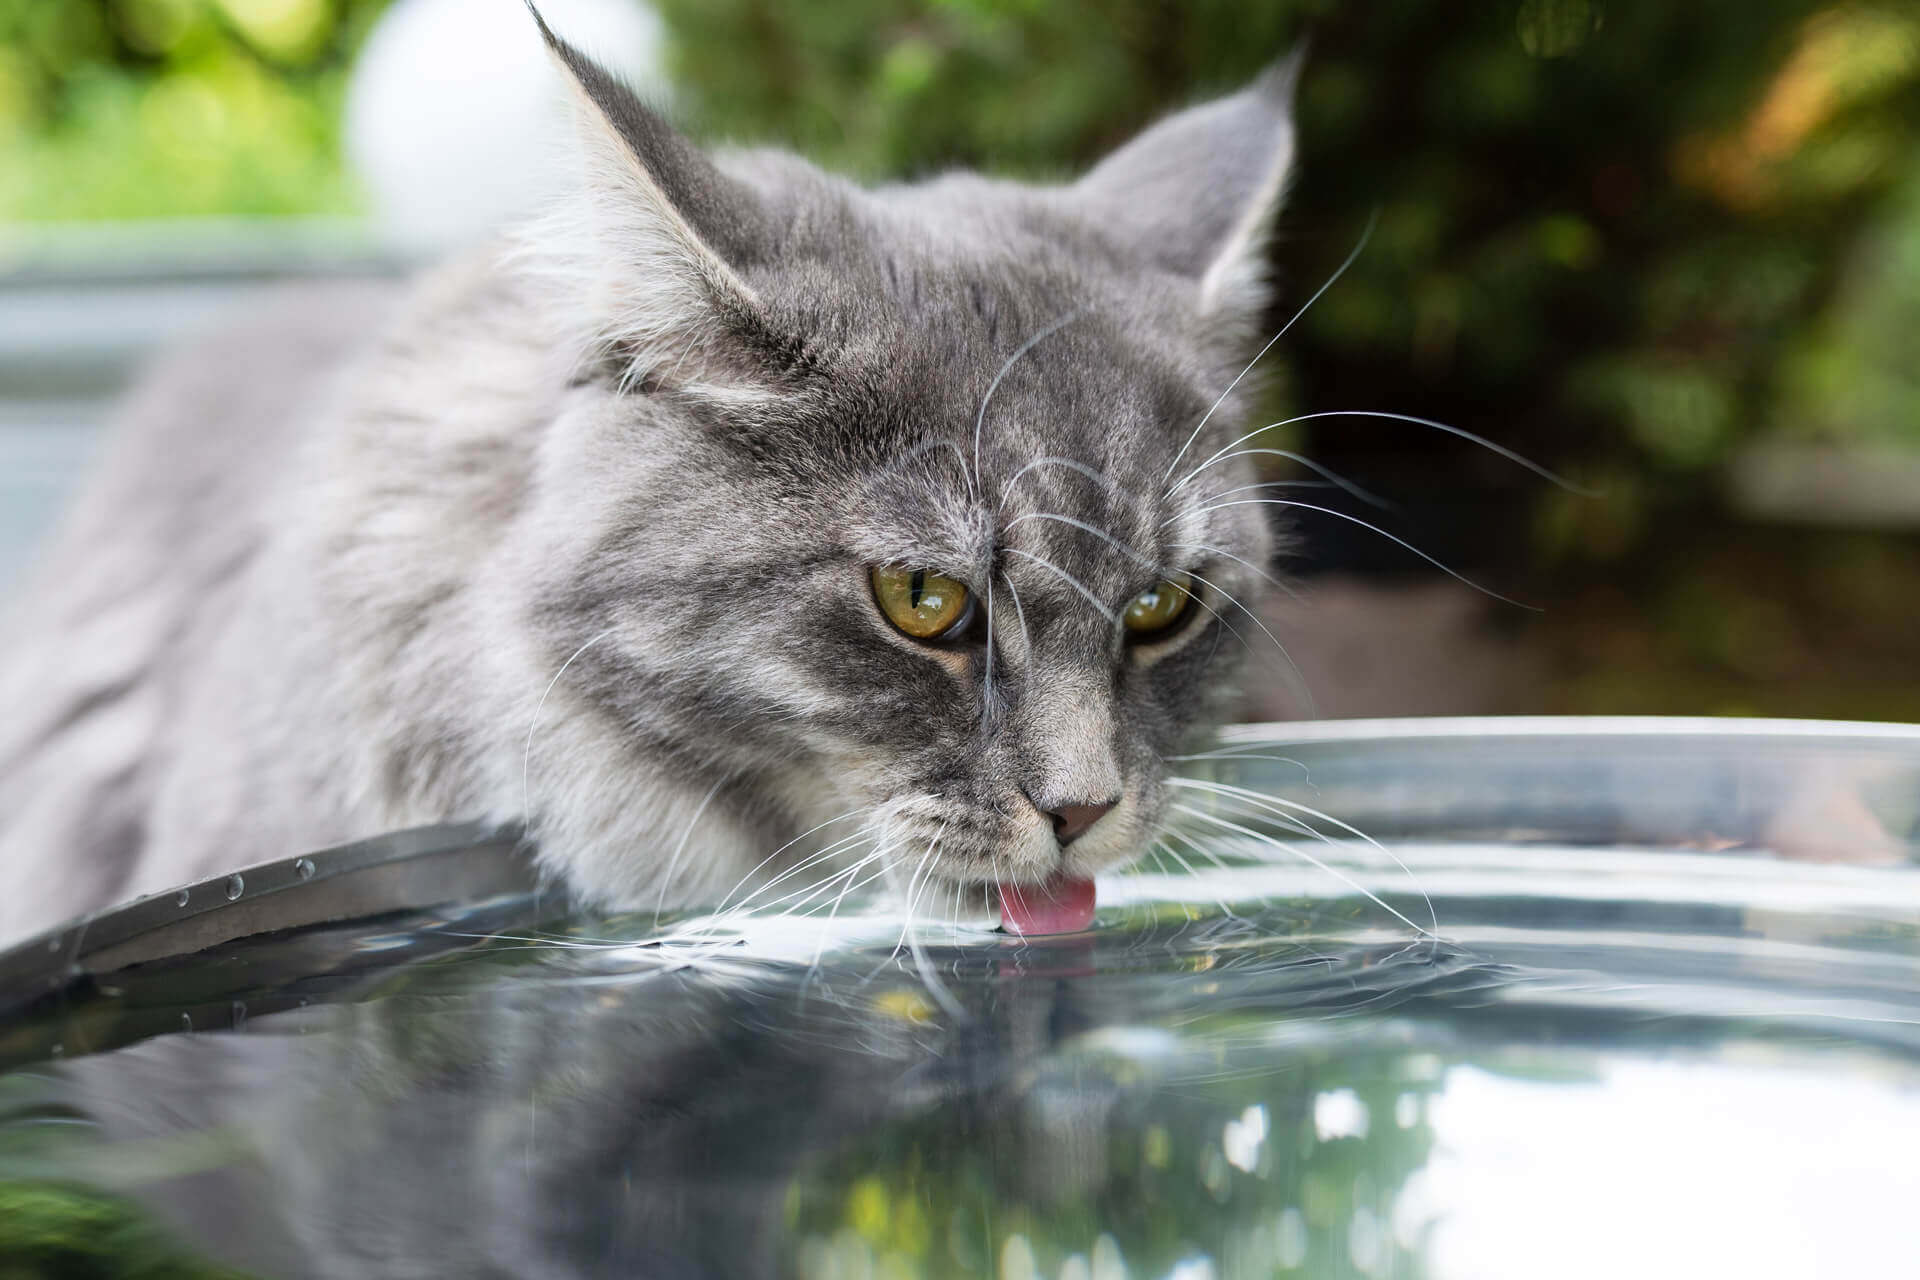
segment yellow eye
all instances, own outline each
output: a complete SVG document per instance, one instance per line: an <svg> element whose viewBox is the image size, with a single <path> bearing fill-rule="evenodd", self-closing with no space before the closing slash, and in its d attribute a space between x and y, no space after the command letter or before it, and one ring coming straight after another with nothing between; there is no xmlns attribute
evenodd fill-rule
<svg viewBox="0 0 1920 1280"><path fill-rule="evenodd" d="M871 569L872 590L881 612L898 630L915 639L928 641L942 639L960 630L972 614L970 594L964 584L946 575L898 566L879 566Z"/></svg>
<svg viewBox="0 0 1920 1280"><path fill-rule="evenodd" d="M1169 632L1188 615L1193 601L1191 575L1179 574L1162 581L1134 598L1123 611L1122 618L1128 640L1138 642L1159 638Z"/></svg>

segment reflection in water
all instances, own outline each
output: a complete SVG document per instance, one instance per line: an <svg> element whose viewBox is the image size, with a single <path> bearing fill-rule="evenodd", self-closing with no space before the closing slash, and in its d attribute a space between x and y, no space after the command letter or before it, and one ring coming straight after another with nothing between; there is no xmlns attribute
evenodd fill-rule
<svg viewBox="0 0 1920 1280"><path fill-rule="evenodd" d="M934 1002L915 966L882 944L837 947L817 966L707 948L530 946L507 939L389 976L373 999L301 1009L249 1022L244 1034L169 1036L62 1066L56 1098L91 1126L59 1158L93 1184L129 1191L210 1254L267 1275L970 1277L1500 1276L1501 1245L1566 1228L1627 1188L1752 1178L1753 1144L1723 1146L1690 1098L1751 1076L1736 1112L1766 1114L1817 1089L1879 1117L1910 1116L1882 1095L1896 1082L1912 1089L1920 960L1878 955L1844 992L1818 950L1754 983L1752 940L1729 936L1674 983L1655 913L1616 934L1565 928L1559 969L1541 965L1542 939L1514 941L1526 964L1498 963L1487 949L1381 937L1343 909L1255 911L1231 902L1232 914L1169 922L1143 910L1089 936L1027 943L978 934L922 948L963 1015ZM1882 1019L1904 1002L1905 1028L1798 1023L1795 986ZM1694 1197L1703 1226L1750 1219L1725 1197ZM1768 1123L1768 1146L1791 1134L1818 1151L1819 1128ZM1881 1248L1890 1221L1853 1224L1852 1240ZM1690 1013L1695 1002L1746 1010L1740 1018ZM1619 1274L1560 1258L1555 1274ZM1501 1206L1537 1205L1512 1229ZM1679 1206L1633 1196L1639 1212Z"/></svg>
<svg viewBox="0 0 1920 1280"><path fill-rule="evenodd" d="M1599 775L1646 804L1626 815L1544 788L1502 787L1534 811L1487 839L1488 809L1464 782L1400 787L1374 803L1328 751L1311 759L1316 803L1390 839L1314 844L1328 870L1278 863L1255 841L1202 845L1216 865L1154 869L1104 885L1096 930L1038 941L922 925L908 947L884 904L845 902L831 918L607 919L511 928L344 926L245 947L216 962L138 968L58 1015L71 1044L109 1046L238 1003L253 1009L238 1032L164 1035L0 1078L0 1187L63 1184L125 1194L206 1256L268 1276L1099 1278L1676 1276L1872 1274L1913 1253L1909 1207L1920 1195L1907 1135L1920 1130L1920 875L1913 867L1913 763L1817 775L1852 799L1808 808L1793 786L1689 785L1686 806L1661 787L1678 765L1608 757ZM1772 857L1756 843L1806 812L1840 814L1812 861ZM1461 778L1489 772L1488 756L1462 752ZM0 1049L21 1054L30 1027L13 1027ZM1426 919L1429 897L1439 938L1401 923Z"/></svg>
<svg viewBox="0 0 1920 1280"><path fill-rule="evenodd" d="M915 973L877 948L820 966L631 967L636 956L495 948L404 979L377 1001L284 1013L237 1036L171 1036L69 1065L70 1102L97 1123L96 1140L114 1152L203 1149L215 1134L224 1153L183 1176L125 1183L219 1255L269 1274L445 1274L711 1276L991 1273L1056 1273L1124 1258L1132 1274L1162 1274L1209 1241L1246 1237L1226 1252L1323 1251L1370 1213L1425 1157L1422 1126L1389 1123L1362 1148L1350 1131L1320 1133L1331 1098L1385 1113L1433 1088L1432 1067L1405 1061L1406 1031L1380 1018L1392 1007L1485 982L1475 965L1432 945L1326 949L1287 943L1188 948L1193 929L1141 930L1037 945L998 942L926 950L966 1013L953 1020L931 1001ZM1404 1251L1382 1237L1381 1259Z"/></svg>

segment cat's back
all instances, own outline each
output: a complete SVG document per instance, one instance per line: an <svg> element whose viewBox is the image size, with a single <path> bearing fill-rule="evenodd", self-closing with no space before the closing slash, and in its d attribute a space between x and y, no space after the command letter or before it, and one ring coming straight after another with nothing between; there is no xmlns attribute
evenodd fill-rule
<svg viewBox="0 0 1920 1280"><path fill-rule="evenodd" d="M273 513L311 425L322 420L345 372L385 325L401 289L384 281L330 281L285 287L250 305L218 330L160 358L123 403L93 474L0 619L0 863L0 938L99 904L120 894L134 870L152 774L166 724L178 715L188 673L231 608L232 593L272 527Z"/></svg>

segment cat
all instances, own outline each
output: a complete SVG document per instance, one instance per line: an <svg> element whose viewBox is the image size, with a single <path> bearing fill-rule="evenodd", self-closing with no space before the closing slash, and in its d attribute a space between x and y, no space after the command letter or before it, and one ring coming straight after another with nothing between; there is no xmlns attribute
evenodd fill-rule
<svg viewBox="0 0 1920 1280"><path fill-rule="evenodd" d="M1292 169L1294 60L1281 60L1241 92L1167 116L1066 185L1025 185L958 171L915 184L861 188L778 150L702 151L533 13L577 104L581 180L550 218L426 275L401 294L373 286L309 295L162 370L131 402L109 458L68 519L0 647L0 937L208 874L396 828L459 818L525 826L543 868L586 904L660 907L714 900L803 857L927 901L1003 901L1010 925L1039 932L1087 922L1094 875L1140 854L1170 805L1162 759L1219 718L1276 539L1237 441L1248 429L1268 280L1266 243Z"/></svg>

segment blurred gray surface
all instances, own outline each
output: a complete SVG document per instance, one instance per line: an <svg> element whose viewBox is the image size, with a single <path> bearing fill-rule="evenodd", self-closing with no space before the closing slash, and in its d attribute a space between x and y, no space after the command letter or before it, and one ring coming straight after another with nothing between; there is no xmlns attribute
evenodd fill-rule
<svg viewBox="0 0 1920 1280"><path fill-rule="evenodd" d="M371 251L363 233L348 223L226 221L142 227L73 227L27 232L13 228L0 235L0 611L4 611L67 500L84 476L119 396L147 358L163 347L189 340L283 281L302 277L393 274L402 265Z"/></svg>
<svg viewBox="0 0 1920 1280"><path fill-rule="evenodd" d="M97 445L107 408L103 400L44 400L0 398L0 603L9 598L30 563L34 550L51 527L69 494L81 479Z"/></svg>

